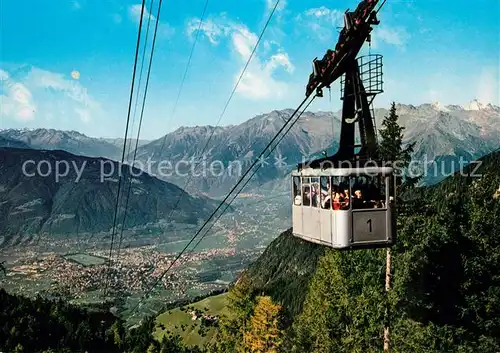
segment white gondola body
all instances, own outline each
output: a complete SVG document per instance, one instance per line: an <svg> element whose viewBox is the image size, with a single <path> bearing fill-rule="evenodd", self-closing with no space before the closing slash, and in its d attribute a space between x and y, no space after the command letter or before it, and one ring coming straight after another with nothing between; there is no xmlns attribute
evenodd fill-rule
<svg viewBox="0 0 500 353"><path fill-rule="evenodd" d="M395 235L394 215L395 205L393 192L384 192L378 207L365 207L359 208L353 207L353 202L348 202L349 206L344 206L344 209L334 209L333 202L323 202L333 198L327 193L322 193L320 202L302 202L305 198L305 193L315 179L329 183L334 188L334 181L341 178L349 183L349 195L353 195L351 180L362 177L379 179L382 189L389 191L394 189L393 169L389 167L369 167L365 168L332 168L321 170L308 168L292 172L292 207L293 235L308 241L338 249L367 248L386 247L393 244ZM300 196L297 190L296 179L300 177Z"/></svg>

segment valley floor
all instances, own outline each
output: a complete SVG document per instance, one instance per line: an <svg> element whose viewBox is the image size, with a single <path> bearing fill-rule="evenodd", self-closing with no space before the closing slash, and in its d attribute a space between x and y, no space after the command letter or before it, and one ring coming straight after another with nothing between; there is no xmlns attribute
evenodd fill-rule
<svg viewBox="0 0 500 353"><path fill-rule="evenodd" d="M74 236L60 239L41 239L15 248L3 249L0 253L0 261L6 261L7 274L0 279L0 286L10 292L31 296L42 294L61 296L75 303L82 304L99 303L106 299L114 303L119 314L133 323L138 322L142 316L154 313L165 304L210 293L227 287L251 263L259 256L276 234L276 229L289 227L282 202L267 202L261 199L246 198L236 201L236 211L221 218L195 250L186 252L154 289L151 296L141 302L139 312L131 313L143 295L164 272L198 228L180 229L175 234L176 241L166 241L150 235L125 235L118 259L115 244L111 268L108 267L110 244L97 237L89 240ZM108 282L110 295L105 297L103 292Z"/></svg>

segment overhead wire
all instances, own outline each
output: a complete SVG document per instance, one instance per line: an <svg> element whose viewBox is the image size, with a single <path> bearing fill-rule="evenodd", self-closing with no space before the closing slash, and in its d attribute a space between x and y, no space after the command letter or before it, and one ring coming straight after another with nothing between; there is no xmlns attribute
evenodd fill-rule
<svg viewBox="0 0 500 353"><path fill-rule="evenodd" d="M262 38L281 0L277 0L266 22L250 55L227 101L218 119L216 124L212 130L201 152L201 156L203 156L214 134L216 129L219 125L221 120L225 113L250 63ZM180 193L174 206L171 210L167 219L167 223L172 219L173 214L178 207L185 193ZM182 189L186 190L195 172L194 170L188 177ZM162 151L167 135L165 135L163 139L162 148L159 150ZM201 29L201 21L199 27Z"/></svg>
<svg viewBox="0 0 500 353"><path fill-rule="evenodd" d="M193 242L215 215L227 201L231 195L259 161L265 153L269 147L273 144L276 139L287 126L288 124L299 111L309 98L308 95L291 115L285 124L280 129L255 160L239 180L233 187L219 205L212 213L191 239L188 243L169 265L166 270L162 272L162 273L148 290L141 300L140 300L132 310L133 313L158 284L173 266L178 261ZM315 97L308 103L306 107L313 101ZM286 134L280 137L280 142ZM245 186L251 178L245 182ZM287 131L288 132L290 130L291 126ZM277 143L274 148L276 149ZM254 172L252 176L256 173Z"/></svg>
<svg viewBox="0 0 500 353"><path fill-rule="evenodd" d="M204 6L196 34L195 39L191 48L187 63L181 82L177 95L175 103L167 124L172 120L175 114L180 98L187 75L192 59L196 45L197 44L202 25L203 25L206 12L208 6L209 0L206 0ZM159 156L161 157L163 150L167 134L165 134L160 148Z"/></svg>
<svg viewBox="0 0 500 353"><path fill-rule="evenodd" d="M206 0L205 3L200 20L198 31L191 49L181 83L170 119L174 116L187 75L192 59L193 55L206 12L209 0ZM138 144L140 132L143 116L151 68L152 60L156 39L157 29L159 21L159 17L161 8L161 0L158 7L158 12L152 47L147 77L145 92L142 105L141 113L133 159L131 166L135 162L138 148ZM118 250L118 259L123 238L123 235L127 212L132 180L130 175L130 180L122 225ZM162 151L165 140L164 138L160 152ZM143 59L145 54L146 44L144 48ZM169 220L174 212L172 211L169 216ZM152 6L153 0L151 0L151 8ZM149 20L148 22L148 32L149 30Z"/></svg>
<svg viewBox="0 0 500 353"><path fill-rule="evenodd" d="M134 91L135 81L138 59L141 37L143 17L144 17L145 0L142 1L142 2L138 33L136 46L135 55L131 85L127 117L122 155L119 173L119 177L117 195L116 199L114 216L110 248L108 264L108 277L105 283L104 296L106 296L107 292L110 275L109 269L111 268L111 259L115 233L120 195L122 181L121 172L121 168L124 163L126 147L127 137L129 127L133 96Z"/></svg>
<svg viewBox="0 0 500 353"><path fill-rule="evenodd" d="M132 168L137 156L138 145L141 129L144 113L145 105L149 84L152 65L154 51L156 42L161 6L161 0L158 7L158 10L154 33L152 42L151 53L149 60L144 93L142 103L141 111L138 128L133 158L131 165L131 169ZM122 223L118 249L118 258L119 258L121 246L123 238L123 234L125 226L126 218L130 196L131 187L132 183L132 175L130 172L129 179L129 186L127 192L126 201ZM145 53L146 46L145 44L143 56ZM147 34L149 30L149 20L148 25ZM149 18L151 18L151 11L149 14ZM153 0L151 0L151 5L152 7Z"/></svg>
<svg viewBox="0 0 500 353"><path fill-rule="evenodd" d="M231 200L227 204L223 211L221 212L217 218L200 238L196 244L193 247L189 253L191 253L198 247L201 242L217 222L226 211L232 203L236 198L243 190L262 165L261 163L254 171L240 189ZM269 156L276 148L302 115L307 109L314 99L314 97L304 108L302 111L295 119L286 131L280 138L274 146L264 158L264 160L269 157ZM281 196L283 195L278 195Z"/></svg>
<svg viewBox="0 0 500 353"><path fill-rule="evenodd" d="M142 81L143 72L147 46L151 20L152 14L150 10L148 17L148 21L147 22L145 40L143 49L142 53L141 66L139 75L139 79L136 92L134 109L131 130L131 136L133 133L133 129L137 115L137 111L139 100L140 89ZM130 154L131 150L132 142L128 144L127 158ZM151 0L149 8L152 9L154 1L155 0ZM133 161L132 164L133 166Z"/></svg>

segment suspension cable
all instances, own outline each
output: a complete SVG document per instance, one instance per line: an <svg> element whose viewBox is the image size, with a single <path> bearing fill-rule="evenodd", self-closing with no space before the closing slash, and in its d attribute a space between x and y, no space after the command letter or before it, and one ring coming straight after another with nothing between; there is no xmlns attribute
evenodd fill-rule
<svg viewBox="0 0 500 353"><path fill-rule="evenodd" d="M206 142L202 150L201 155L202 157L205 152L214 134L217 127L219 126L220 122L226 111L242 78L246 71L250 62L253 57L260 42L271 20L275 11L281 0L277 0L277 1L267 20L253 49L238 79L218 119L216 124L212 130L209 137ZM178 198L167 219L169 222L174 212L180 204L180 202L184 195L184 193L180 193ZM194 172L189 175L187 180L182 189L185 191L193 176ZM163 142L160 151L160 157L167 135L164 135Z"/></svg>
<svg viewBox="0 0 500 353"><path fill-rule="evenodd" d="M180 98L187 75L191 62L193 55L201 30L204 20L205 15L208 5L209 0L206 0L205 3L200 20L198 28L193 45L192 45L188 60L181 82L173 109L169 118L167 124L172 120L175 114ZM163 150L167 134L165 134L160 149L159 156L161 157Z"/></svg>
<svg viewBox="0 0 500 353"><path fill-rule="evenodd" d="M124 138L124 142L122 154L121 163L119 166L120 169L117 194L115 206L114 218L113 225L110 248L109 254L108 267L108 277L105 283L104 296L106 296L108 287L108 283L110 278L111 258L116 226L121 187L122 179L121 174L121 168L124 163L128 130L129 128L130 117L132 104L134 88L137 67L140 44L142 28L142 24L144 12L145 4L145 0L143 0L142 3L136 47L131 86L127 118L125 131Z"/></svg>
<svg viewBox="0 0 500 353"><path fill-rule="evenodd" d="M262 165L257 166L257 167L244 184L240 189L234 196L231 201L228 202L223 210L216 219L207 230L200 238L190 251L189 254L193 252L198 246L205 237L220 218L226 211L239 194L240 194L252 178L257 172ZM277 147L282 140L287 134L295 124L302 115L307 109L314 99L314 98L307 104L299 115L298 115L278 141L274 146L264 158L264 160L269 157L269 156Z"/></svg>
<svg viewBox="0 0 500 353"><path fill-rule="evenodd" d="M166 274L180 258L184 253L215 215L227 201L231 195L250 172L253 168L261 159L261 158L267 150L274 142L289 123L293 118L299 111L309 98L309 96L307 96L298 107L292 114L284 125L280 129L273 138L266 146L252 164L238 181L229 192L219 205L212 213L210 216L199 229L188 243L170 264L167 268L157 279L152 286L148 289L146 293L136 305L131 312L133 312L137 309L142 302L163 278ZM316 96L315 95L311 101L312 102ZM284 134L279 141L285 136ZM276 148L277 144L273 149ZM287 132L290 130L288 128Z"/></svg>
<svg viewBox="0 0 500 353"><path fill-rule="evenodd" d="M161 0L158 7L158 10L153 38L152 45L147 74L144 93L141 110L138 129L137 136L131 168L132 168L136 158L138 148L138 144L144 113L146 99L148 90L151 71L154 51L156 42L161 6ZM132 176L130 173L129 178L129 186L127 192L126 202L119 241L118 252L118 259L119 257L125 224L129 201L132 182Z"/></svg>
<svg viewBox="0 0 500 353"><path fill-rule="evenodd" d="M133 133L133 129L135 122L137 114L137 110L139 101L139 96L142 79L145 59L147 46L150 27L151 17L152 17L151 13L153 5L154 0L151 0L149 7L151 9L149 13L146 30L145 41L142 53L141 66L139 75L139 79L137 87L137 92L136 92L134 109L132 122L131 129L131 137ZM131 151L132 142L128 144L127 158L130 155Z"/></svg>
<svg viewBox="0 0 500 353"><path fill-rule="evenodd" d="M158 14L157 19L152 47L151 54L147 76L147 80L145 88L145 92L142 104L140 120L137 134L137 138L132 162L132 166L136 159L137 154L139 137L143 118L145 103L147 92L150 74L155 43L156 39L157 29L159 21L158 20L160 12L161 2L160 2L158 10ZM194 51L198 38L199 31L198 31L190 53L181 84L178 93L175 105L172 114L171 119L175 113L175 110L179 100L181 93L190 65ZM130 194L132 180L130 175L130 180L127 195L125 208L122 225L118 250L118 259L123 239L123 235ZM206 0L203 10L199 26L200 30L205 15L209 0ZM149 21L148 23L148 30L149 28ZM171 212L170 216L173 214Z"/></svg>

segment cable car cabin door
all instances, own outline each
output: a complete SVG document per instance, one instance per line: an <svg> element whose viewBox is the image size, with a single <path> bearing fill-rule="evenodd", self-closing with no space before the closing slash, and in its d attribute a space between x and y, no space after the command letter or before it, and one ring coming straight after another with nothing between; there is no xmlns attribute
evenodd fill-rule
<svg viewBox="0 0 500 353"><path fill-rule="evenodd" d="M383 209L352 210L352 240L355 246L361 243L380 242L384 242L388 240L387 237L387 210Z"/></svg>
<svg viewBox="0 0 500 353"><path fill-rule="evenodd" d="M360 246L374 244L386 244L392 241L392 210L388 196L384 190L388 190L390 177L377 176L378 181L375 193L375 198L373 192L368 193L368 201L361 201L357 204L353 200L352 211L352 229L351 244L354 246ZM355 194L360 191L352 191ZM355 201L356 195L353 196Z"/></svg>

